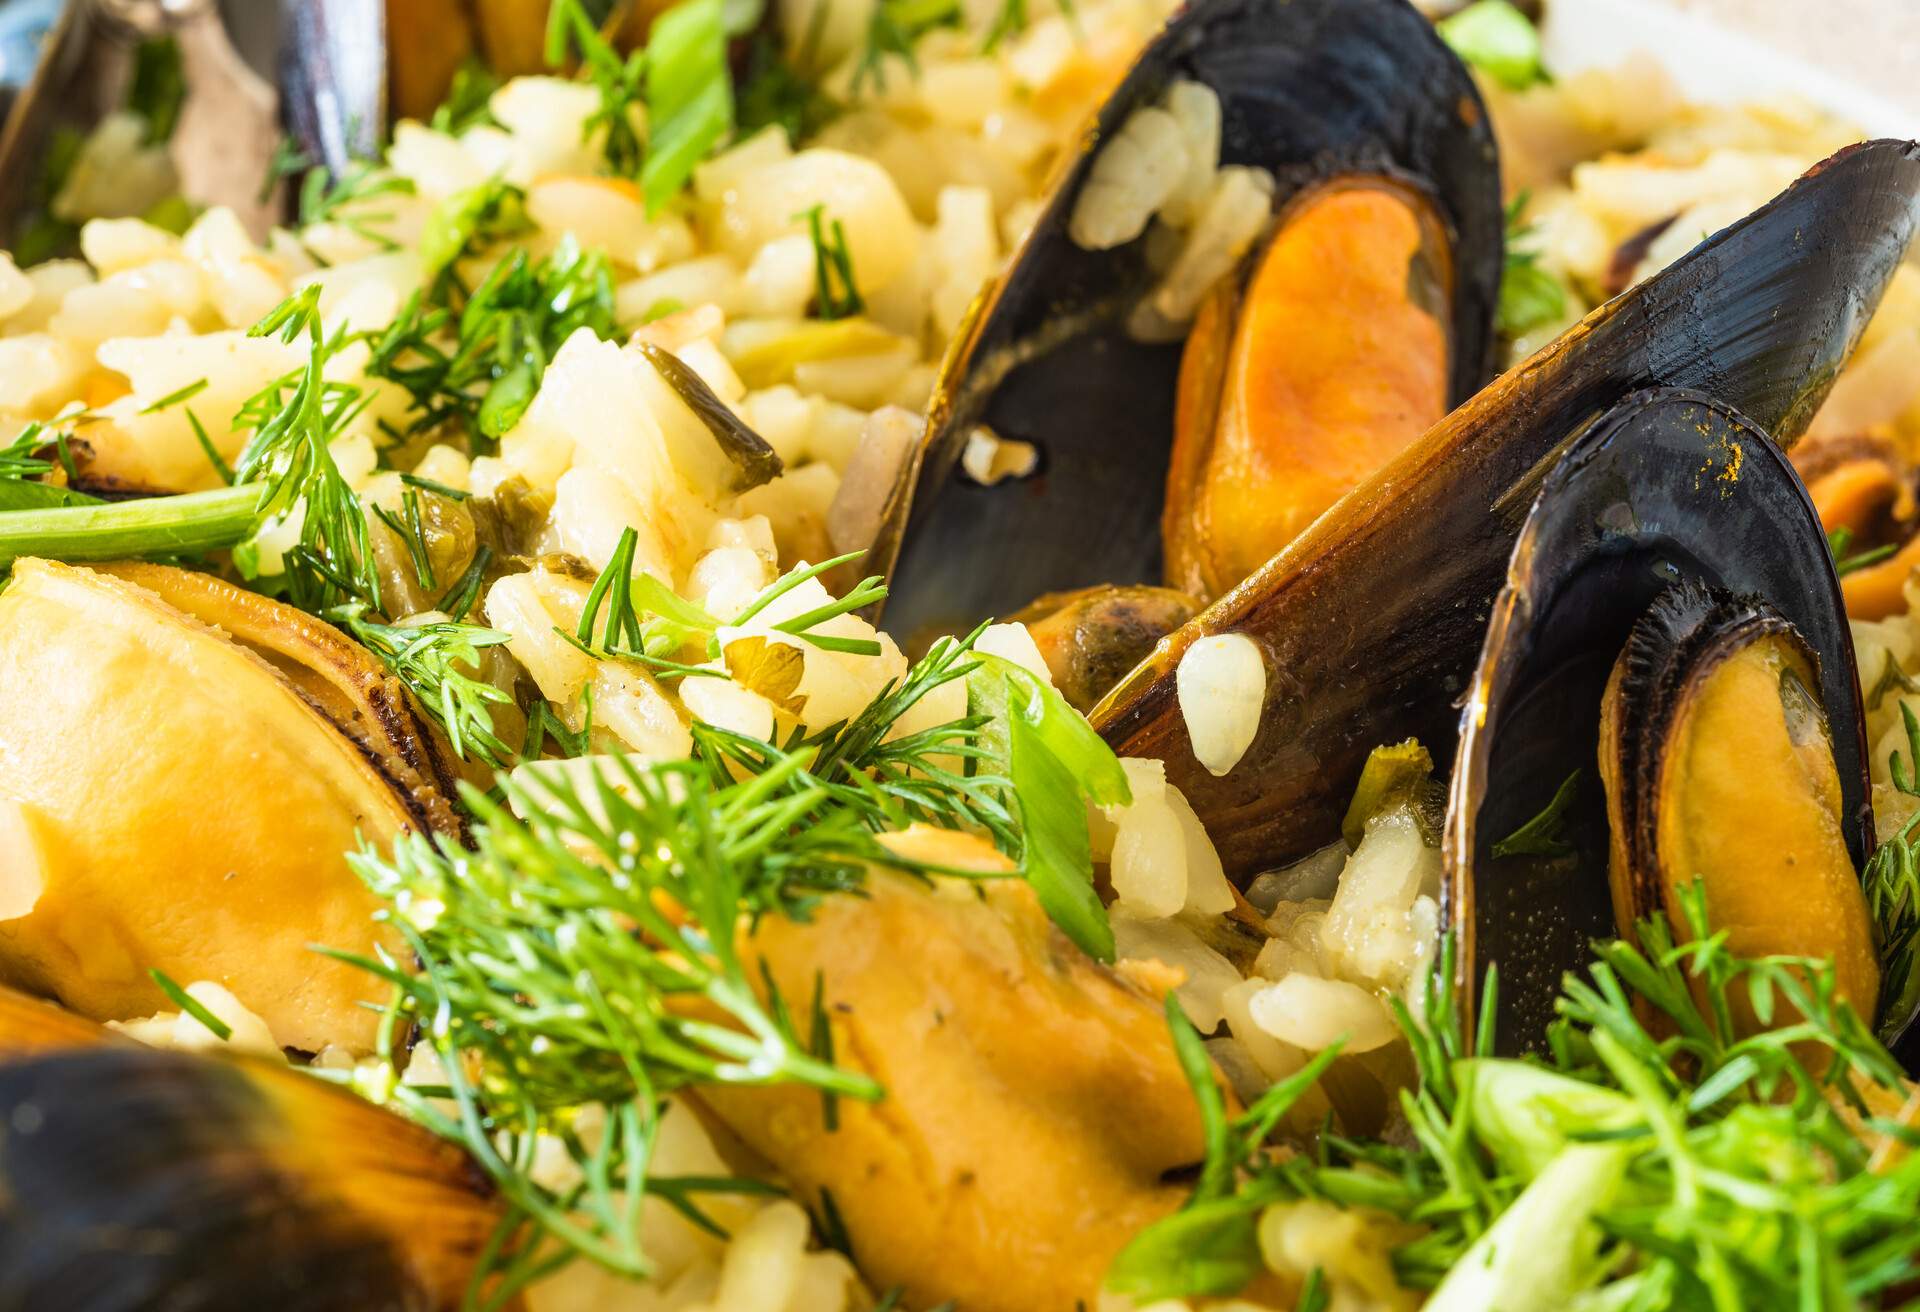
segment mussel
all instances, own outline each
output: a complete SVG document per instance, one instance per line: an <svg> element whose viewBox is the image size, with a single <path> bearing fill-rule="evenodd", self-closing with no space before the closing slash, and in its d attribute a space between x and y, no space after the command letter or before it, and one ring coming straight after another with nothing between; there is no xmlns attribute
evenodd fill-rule
<svg viewBox="0 0 1920 1312"><path fill-rule="evenodd" d="M1801 433L1846 359L1912 237L1920 210L1920 146L1887 140L1854 146L1825 162L1767 206L1712 238L1659 275L1609 303L1464 405L1330 510L1253 576L1171 637L1095 709L1095 724L1121 753L1160 758L1212 834L1230 873L1246 874L1304 856L1334 838L1367 751L1379 744L1419 737L1443 759L1455 740L1454 705L1467 686L1514 541L1543 480L1581 428L1622 398L1649 385L1689 387L1743 414L1784 447ZM1245 632L1267 653L1267 693L1259 732L1235 769L1217 779L1193 759L1174 678L1182 654L1195 639L1220 632ZM1858 750L1856 730L1837 737L1842 755Z"/></svg>
<svg viewBox="0 0 1920 1312"><path fill-rule="evenodd" d="M1636 920L1661 910L1684 938L1689 931L1681 890L1700 879L1707 913L1742 955L1785 953L1834 959L1839 992L1869 1016L1877 1001L1879 971L1858 871L1873 846L1861 701L1839 582L1814 507L1783 453L1758 426L1700 392L1660 388L1629 398L1584 431L1547 474L1516 544L1465 704L1449 803L1445 915L1461 938L1463 970L1497 961L1502 982L1496 1044L1505 1051L1539 1045L1562 972L1585 960L1589 940L1632 931ZM1556 832L1523 827L1551 805Z"/></svg>
<svg viewBox="0 0 1920 1312"><path fill-rule="evenodd" d="M463 1305L477 1260L500 1224L505 1210L482 1171L457 1148L317 1077L258 1058L202 1056L147 1048L10 990L0 989L0 1269L0 1308L116 1312L252 1312L269 1308L297 1312L449 1312Z"/></svg>
<svg viewBox="0 0 1920 1312"><path fill-rule="evenodd" d="M692 1096L780 1173L802 1199L839 1214L863 1271L876 1287L900 1287L906 1306L931 1307L943 1300L979 1312L1091 1306L1113 1256L1140 1227L1179 1208L1184 1190L1171 1176L1197 1163L1205 1150L1201 1122L1166 1028L1164 1013L1140 982L1064 946L1027 886L1015 879L932 888L894 873L874 871L862 896L827 898L808 923L768 916L741 942L741 955L774 992L814 991L833 1030L831 1048L848 1068L873 1076L887 1091L878 1103L841 1099L833 1111L803 1086L702 1085ZM896 851L950 868L1003 874L1011 863L976 837L916 826L887 840Z"/></svg>
<svg viewBox="0 0 1920 1312"><path fill-rule="evenodd" d="M1192 618L1202 607L1196 598L1179 590L1141 585L1102 585L1066 593L1043 595L1007 619L1027 625L1057 687L1073 707L1087 713L1111 687L1149 655L1157 642Z"/></svg>
<svg viewBox="0 0 1920 1312"><path fill-rule="evenodd" d="M1336 177L1304 189L1280 211L1271 237L1240 276L1220 281L1202 304L1186 342L1176 395L1173 448L1162 525L1166 575L1175 585L1205 598L1217 597L1249 575L1328 507L1439 420L1462 395L1450 387L1449 307L1454 297L1451 245L1432 207L1412 188L1385 180Z"/></svg>
<svg viewBox="0 0 1920 1312"><path fill-rule="evenodd" d="M1685 926L1684 885L1700 880L1715 922L1727 928L1731 950L1744 957L1780 953L1833 959L1838 994L1869 1015L1877 1000L1880 974L1869 916L1842 822L1842 787L1825 710L1814 691L1823 662L1796 627L1765 599L1717 592L1687 580L1664 591L1635 625L1608 681L1601 705L1599 768L1608 803L1611 844L1609 872L1617 925L1631 926L1655 909Z"/></svg>
<svg viewBox="0 0 1920 1312"><path fill-rule="evenodd" d="M379 1017L361 1004L371 993L368 976L307 950L314 941L360 952L399 941L371 920L378 901L347 868L344 853L412 829L462 836L448 749L399 684L366 650L311 616L205 575L166 566L128 563L88 568L19 560L0 600L0 978L55 998L95 1019L124 1019L161 1010L166 999L148 973L222 983L264 1019L282 1044L312 1052L334 1043L362 1052L371 1046Z"/></svg>
<svg viewBox="0 0 1920 1312"><path fill-rule="evenodd" d="M1916 533L1916 517L1920 515L1920 479L1894 442L1881 436L1822 436L1795 449L1794 460L1829 533L1840 534L1847 551L1869 557L1842 578L1850 616L1871 620L1886 618L1905 610L1904 586L1920 562L1920 533Z"/></svg>
<svg viewBox="0 0 1920 1312"><path fill-rule="evenodd" d="M1210 597L1229 587L1348 487L1474 392L1491 373L1503 230L1494 140L1470 76L1406 0L1202 0L1183 9L1150 45L1106 105L1022 248L956 340L943 369L902 535L884 531L867 564L894 568L888 626L903 636L1012 613L1043 593L1094 585L1162 582L1162 502L1169 517L1164 574L1175 587ZM1184 351L1156 306L1155 232L1090 250L1086 207L1098 202L1141 115L1178 116L1177 93L1195 82L1218 98L1219 164L1265 168L1274 178L1272 235L1206 297ZM1040 448L1040 474L983 488L950 475L970 433L979 425ZM1126 233L1095 233L1103 246Z"/></svg>

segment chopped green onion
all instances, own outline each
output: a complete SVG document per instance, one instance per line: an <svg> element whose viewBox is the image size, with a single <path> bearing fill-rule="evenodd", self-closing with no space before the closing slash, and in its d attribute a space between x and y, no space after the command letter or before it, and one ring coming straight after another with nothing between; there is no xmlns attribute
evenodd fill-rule
<svg viewBox="0 0 1920 1312"><path fill-rule="evenodd" d="M655 214L686 185L695 167L732 130L734 105L731 75L727 61L727 33L723 0L683 0L655 18L646 50L646 100L649 119L649 140L639 179L649 217Z"/></svg>
<svg viewBox="0 0 1920 1312"><path fill-rule="evenodd" d="M1530 20L1507 0L1479 0L1437 24L1440 35L1459 57L1510 90L1519 91L1549 80L1542 61L1539 33Z"/></svg>

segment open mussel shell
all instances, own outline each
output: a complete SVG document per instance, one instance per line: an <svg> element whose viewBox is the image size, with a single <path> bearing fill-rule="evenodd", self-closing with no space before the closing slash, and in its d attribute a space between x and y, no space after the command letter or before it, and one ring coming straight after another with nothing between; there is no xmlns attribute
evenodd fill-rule
<svg viewBox="0 0 1920 1312"><path fill-rule="evenodd" d="M354 952L405 951L399 933L374 921L380 900L349 870L344 854L365 845L385 846L404 830L464 838L451 757L435 728L392 674L367 650L312 616L209 575L163 565L123 563L84 567L23 558L0 597L0 980L50 996L95 1020L126 1019L161 1011L167 999L148 972L222 983L263 1019L282 1043L311 1053L332 1044L363 1053L375 1042L380 1017L363 1003L377 992L365 973L307 950L315 941Z"/></svg>
<svg viewBox="0 0 1920 1312"><path fill-rule="evenodd" d="M1230 872L1243 875L1306 855L1335 837L1349 797L1371 748L1415 736L1431 746L1444 769L1456 737L1456 707L1468 685L1516 538L1546 475L1583 426L1634 391L1657 385L1695 388L1715 403L1746 415L1784 446L1800 434L1846 360L1911 240L1920 211L1920 146L1883 140L1852 147L1825 162L1765 207L1710 239L1661 274L1609 303L1483 391L1335 506L1256 574L1171 637L1095 710L1095 723L1117 751L1161 759L1215 839ZM1268 675L1262 725L1231 773L1216 779L1193 758L1173 677L1182 653L1199 636L1246 632L1266 653Z"/></svg>
<svg viewBox="0 0 1920 1312"><path fill-rule="evenodd" d="M461 1307L477 1261L501 1221L503 1206L479 1168L453 1145L312 1075L255 1058L149 1049L9 990L0 991L0 1307L85 1312L250 1312L269 1308L287 1312L450 1312Z"/></svg>
<svg viewBox="0 0 1920 1312"><path fill-rule="evenodd" d="M1654 881L1708 877L1709 912L1715 897L1713 870L1665 871L1654 848L1672 840L1667 825L1736 826L1764 845L1778 800L1762 795L1775 760L1755 761L1748 742L1691 742L1679 722L1699 700L1700 684L1731 658L1777 646L1792 666L1791 684L1811 723L1821 718L1838 789L1837 818L1846 851L1831 854L1847 880L1871 852L1872 834L1863 714L1841 590L1817 514L1786 457L1759 427L1699 391L1653 390L1627 399L1584 432L1548 474L1521 532L1466 696L1446 829L1446 917L1459 936L1463 972L1498 964L1501 998L1496 1045L1505 1052L1541 1045L1563 973L1589 959L1591 942L1631 928L1621 924L1663 907ZM1780 913L1819 922L1818 855L1808 841L1753 854L1742 892L1776 904L1771 913L1755 904L1749 921ZM1737 815L1702 811L1703 798L1733 761L1710 761L1714 776L1692 796L1676 773L1701 752L1744 756L1753 794ZM1546 808L1576 771L1557 834L1518 844L1510 837ZM1810 945L1813 955L1847 955L1839 942ZM1781 708L1754 706L1745 718L1758 725ZM1771 687L1777 702L1789 682L1783 672Z"/></svg>
<svg viewBox="0 0 1920 1312"><path fill-rule="evenodd" d="M1221 165L1256 165L1276 174L1276 207L1320 181L1347 176L1391 179L1430 203L1451 244L1450 405L1468 397L1490 374L1503 228L1494 142L1471 77L1406 0L1198 0L1184 8L1146 50L1105 105L1022 248L950 349L930 414L929 432L910 501L894 505L867 568L894 575L887 626L898 634L967 627L987 615L1009 615L1045 593L1098 584L1160 583L1162 574L1160 521L1172 443L1181 343L1142 343L1129 336L1126 319L1155 280L1145 236L1107 251L1083 250L1067 230L1101 149L1138 108L1153 104L1176 79L1198 81L1218 94L1222 112ZM1001 437L1035 443L1042 462L1037 476L983 488L951 475L970 430L983 422Z"/></svg>

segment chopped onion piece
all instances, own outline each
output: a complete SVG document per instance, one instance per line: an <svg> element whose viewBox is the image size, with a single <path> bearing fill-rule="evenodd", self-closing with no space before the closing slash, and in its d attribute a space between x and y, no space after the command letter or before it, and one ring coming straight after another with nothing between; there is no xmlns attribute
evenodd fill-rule
<svg viewBox="0 0 1920 1312"><path fill-rule="evenodd" d="M1388 1044L1400 1035L1391 1013L1376 996L1353 984L1296 972L1262 989L1247 1000L1250 1017L1265 1033L1309 1052L1320 1052L1340 1040L1345 1053L1365 1052Z"/></svg>

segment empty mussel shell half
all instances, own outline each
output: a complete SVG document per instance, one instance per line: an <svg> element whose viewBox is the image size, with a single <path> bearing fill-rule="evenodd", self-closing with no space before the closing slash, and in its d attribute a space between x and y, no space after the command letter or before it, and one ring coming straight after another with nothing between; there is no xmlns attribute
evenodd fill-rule
<svg viewBox="0 0 1920 1312"><path fill-rule="evenodd" d="M477 1165L453 1145L312 1075L260 1058L149 1049L9 989L0 991L0 1307L108 1312L238 1312L272 1308L280 1312L450 1312L463 1306L478 1258L501 1223L505 1208Z"/></svg>
<svg viewBox="0 0 1920 1312"><path fill-rule="evenodd" d="M1849 148L1826 161L1761 210L1714 236L1653 279L1617 298L1487 388L1333 507L1256 574L1173 635L1096 709L1093 720L1116 750L1161 759L1215 839L1230 872L1243 875L1305 856L1333 838L1370 749L1414 737L1431 746L1444 769L1456 738L1456 705L1468 688L1495 597L1504 584L1514 543L1547 473L1583 427L1627 396L1649 386L1689 387L1748 418L1783 446L1799 436L1848 356L1910 242L1920 210L1920 146L1882 140ZM1261 645L1268 673L1261 725L1233 771L1216 779L1193 757L1174 678L1181 655L1200 636L1237 630Z"/></svg>
<svg viewBox="0 0 1920 1312"><path fill-rule="evenodd" d="M1042 594L1093 585L1162 583L1161 518L1173 445L1182 344L1140 340L1128 323L1158 279L1151 232L1107 249L1086 249L1072 235L1076 207L1095 180L1102 150L1120 135L1135 111L1154 106L1178 82L1199 82L1219 97L1221 166L1254 165L1274 175L1273 208L1303 214L1323 239L1351 219L1354 205L1397 229L1433 233L1420 252L1398 251L1401 281L1429 324L1437 308L1447 361L1432 418L1471 395L1491 373L1503 233L1496 152L1487 118L1467 71L1406 0L1200 0L1183 8L1144 52L1104 107L1022 247L950 349L930 411L929 432L909 501L895 501L866 568L895 574L887 626L899 635L965 628L987 616L1011 614ZM1040 448L1037 475L982 488L952 472L970 432L978 425ZM1324 194L1335 204L1289 207L1298 197Z"/></svg>
<svg viewBox="0 0 1920 1312"><path fill-rule="evenodd" d="M1518 538L1467 693L1449 799L1444 916L1459 936L1462 971L1498 964L1501 997L1496 1045L1507 1052L1541 1044L1563 973L1588 960L1590 941L1632 931L1632 922L1658 909L1684 927L1675 887L1701 877L1709 906L1736 923L1737 950L1835 957L1862 1010L1871 1010L1875 969L1857 872L1872 848L1862 707L1841 591L1816 511L1786 457L1758 426L1701 392L1674 389L1638 393L1589 426L1548 474ZM1525 826L1552 805L1559 809L1551 831Z"/></svg>

